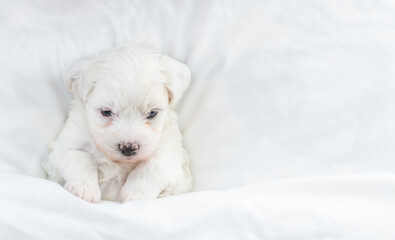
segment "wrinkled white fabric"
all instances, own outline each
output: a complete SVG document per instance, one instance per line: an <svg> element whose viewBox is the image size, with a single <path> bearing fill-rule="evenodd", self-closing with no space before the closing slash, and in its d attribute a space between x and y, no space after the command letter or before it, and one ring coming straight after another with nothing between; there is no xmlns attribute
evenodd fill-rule
<svg viewBox="0 0 395 240"><path fill-rule="evenodd" d="M228 191L202 191L154 200L129 202L123 204L112 202L105 202L98 204L88 203L69 193L57 184L42 179L13 174L0 174L0 230L0 239L214 239L303 239L307 240L328 239L394 239L395 194L394 190L395 178L394 174L378 173L372 174L332 177L322 177L271 182Z"/></svg>
<svg viewBox="0 0 395 240"><path fill-rule="evenodd" d="M0 213L0 239L32 236L42 239L58 236L65 239L74 236L119 239L184 239L188 238L239 239L249 238L270 239L394 239L395 216L394 212L395 128L395 2L387 0L316 1L312 0L290 1L265 0L247 1L236 0L220 1L120 1L56 1L2 0L0 4ZM42 180L41 162L46 157L48 144L55 138L67 115L67 105L71 97L63 85L61 71L71 63L123 43L141 44L159 49L168 55L188 64L192 72L192 82L179 108L185 145L192 157L196 193L152 201L121 204L105 202L95 205L83 202L53 183Z"/></svg>

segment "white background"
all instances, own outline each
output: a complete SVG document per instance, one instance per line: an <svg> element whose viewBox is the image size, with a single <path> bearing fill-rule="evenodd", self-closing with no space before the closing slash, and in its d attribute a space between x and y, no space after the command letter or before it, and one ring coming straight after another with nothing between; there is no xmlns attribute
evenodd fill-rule
<svg viewBox="0 0 395 240"><path fill-rule="evenodd" d="M4 237L34 236L41 239L59 234L64 238L72 236L107 237L125 239L135 236L155 239L160 237L172 239L207 235L215 238L320 239L395 239L395 233L389 226L395 225L395 159L395 5L391 0L301 1L106 1L17 1L5 0L0 3L0 187L3 210L0 219L0 226L6 229ZM191 154L196 193L148 202L132 202L122 205L107 202L95 205L84 203L55 184L42 180L41 161L46 158L48 144L55 138L67 115L67 105L71 97L63 85L61 74L64 67L73 62L124 43L140 44L153 47L187 64L192 70L192 81L180 107L180 119L186 147ZM168 218L174 214L182 214L172 224ZM146 211L155 205L157 210ZM157 236L152 227L161 233Z"/></svg>

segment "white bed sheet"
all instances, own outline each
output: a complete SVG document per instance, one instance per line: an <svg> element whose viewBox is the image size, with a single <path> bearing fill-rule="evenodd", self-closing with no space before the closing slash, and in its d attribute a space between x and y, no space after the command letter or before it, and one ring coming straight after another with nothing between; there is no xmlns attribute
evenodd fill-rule
<svg viewBox="0 0 395 240"><path fill-rule="evenodd" d="M46 180L13 174L0 176L0 222L2 230L0 234L0 239L301 239L305 240L330 239L394 239L395 193L387 190L394 187L395 179L394 174L378 173L348 176L312 178L271 182L228 191L202 191L155 200L128 202L123 204L111 202L96 204L87 203L68 193L58 185Z"/></svg>
<svg viewBox="0 0 395 240"><path fill-rule="evenodd" d="M210 237L214 239L394 239L395 216L394 212L395 176L395 4L391 0L317 1L312 0L290 1L267 0L263 1L126 1L17 1L5 0L0 2L0 220L0 239L29 238L48 239L77 237L124 239L178 239ZM193 79L180 107L180 119L186 145L192 157L196 193L144 202L88 204L76 198L57 185L42 179L41 161L45 158L48 144L55 138L65 119L70 95L64 88L61 78L62 69L72 62L126 42L154 47L190 66Z"/></svg>

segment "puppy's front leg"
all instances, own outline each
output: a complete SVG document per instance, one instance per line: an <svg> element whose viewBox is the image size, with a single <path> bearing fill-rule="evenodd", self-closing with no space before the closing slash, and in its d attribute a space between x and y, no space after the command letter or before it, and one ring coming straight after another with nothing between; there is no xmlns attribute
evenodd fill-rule
<svg viewBox="0 0 395 240"><path fill-rule="evenodd" d="M119 196L119 200L123 202L130 200L135 200L154 199L158 197L163 190L166 185L168 181L164 173L159 166L160 162L156 161L159 159L151 159L140 163L135 169L130 172L126 181L120 192Z"/></svg>
<svg viewBox="0 0 395 240"><path fill-rule="evenodd" d="M70 150L63 152L53 153L52 157L57 159L53 162L57 165L55 167L60 170L61 174L65 182L64 188L82 199L91 202L99 202L101 198L101 193L100 188L98 182L98 172L97 165L91 158L90 154L86 152L77 150Z"/></svg>
<svg viewBox="0 0 395 240"><path fill-rule="evenodd" d="M65 183L64 188L84 200L92 202L99 202L101 198L101 193L98 181L98 167L96 161L92 158L91 154L83 150L84 146L88 146L90 135L88 131L89 128L86 122L84 109L81 103L77 102L74 102L69 117L64 126L57 139L52 146L52 150L47 161L44 163L44 167L50 179L61 184Z"/></svg>

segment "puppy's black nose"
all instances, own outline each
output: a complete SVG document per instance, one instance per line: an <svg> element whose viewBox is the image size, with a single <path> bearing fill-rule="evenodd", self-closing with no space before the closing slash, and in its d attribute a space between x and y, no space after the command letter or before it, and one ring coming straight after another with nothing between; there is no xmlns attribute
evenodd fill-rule
<svg viewBox="0 0 395 240"><path fill-rule="evenodd" d="M139 149L139 145L135 143L127 143L123 144L119 144L119 149L122 153L123 155L127 156L131 156L136 154L138 149Z"/></svg>

